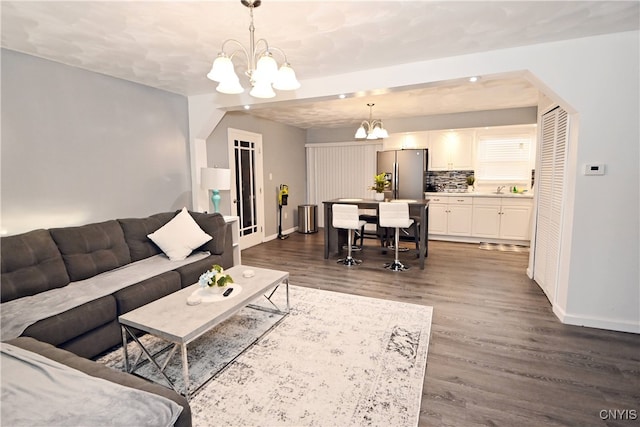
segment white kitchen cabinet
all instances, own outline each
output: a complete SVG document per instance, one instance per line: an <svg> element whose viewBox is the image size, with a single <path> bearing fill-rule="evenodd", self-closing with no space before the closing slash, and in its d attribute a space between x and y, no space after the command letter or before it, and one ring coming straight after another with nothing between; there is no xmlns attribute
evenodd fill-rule
<svg viewBox="0 0 640 427"><path fill-rule="evenodd" d="M500 238L506 239L525 240L530 240L530 220L532 209L532 199L524 200L503 198L501 211Z"/></svg>
<svg viewBox="0 0 640 427"><path fill-rule="evenodd" d="M428 231L432 234L447 234L447 204L445 198L444 203L439 202L444 198L434 198L430 200L429 209L429 226Z"/></svg>
<svg viewBox="0 0 640 427"><path fill-rule="evenodd" d="M448 211L448 215L447 234L457 236L467 236L471 235L472 221L472 203L473 199L471 197L457 196L449 196Z"/></svg>
<svg viewBox="0 0 640 427"><path fill-rule="evenodd" d="M474 167L473 163L474 155L474 142L475 132L472 130L458 130L454 131L433 131L429 132L429 142L430 170L436 171L449 170L472 170Z"/></svg>
<svg viewBox="0 0 640 427"><path fill-rule="evenodd" d="M465 196L446 195L442 196L429 196L429 233L436 235L468 236L471 234L472 218L472 209L473 205L471 197Z"/></svg>
<svg viewBox="0 0 640 427"><path fill-rule="evenodd" d="M520 240L522 241L530 239L530 219L532 207L532 199L528 198L500 197L475 197L473 205L473 215L472 236L483 238L515 240Z"/></svg>
<svg viewBox="0 0 640 427"><path fill-rule="evenodd" d="M501 198L492 198L478 197L474 199L473 212L472 235L477 237L492 238L499 238L500 234L501 204Z"/></svg>

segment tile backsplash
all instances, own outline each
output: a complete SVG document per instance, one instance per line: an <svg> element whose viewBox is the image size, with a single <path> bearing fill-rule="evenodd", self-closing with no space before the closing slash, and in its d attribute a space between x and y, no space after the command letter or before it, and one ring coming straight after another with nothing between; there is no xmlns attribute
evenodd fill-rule
<svg viewBox="0 0 640 427"><path fill-rule="evenodd" d="M474 170L452 170L450 171L428 171L426 179L426 191L434 191L459 190L463 191L467 189L466 177L474 175ZM530 184L528 188L533 189L535 180L535 170L532 169L530 183L513 183L521 187Z"/></svg>
<svg viewBox="0 0 640 427"><path fill-rule="evenodd" d="M427 191L443 191L446 189L453 189L466 190L467 188L466 177L474 174L474 170L453 170L449 171L427 171Z"/></svg>

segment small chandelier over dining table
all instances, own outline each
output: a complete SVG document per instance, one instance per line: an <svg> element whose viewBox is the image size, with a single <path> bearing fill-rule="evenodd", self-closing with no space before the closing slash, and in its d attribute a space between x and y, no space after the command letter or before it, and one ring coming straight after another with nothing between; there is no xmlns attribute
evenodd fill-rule
<svg viewBox="0 0 640 427"><path fill-rule="evenodd" d="M389 136L387 131L384 128L382 120L376 119L372 119L372 109L375 104L371 103L366 104L370 109L370 113L369 120L363 120L360 126L357 130L355 134L355 139L361 139L365 138L368 139L373 140L381 138L386 138Z"/></svg>
<svg viewBox="0 0 640 427"><path fill-rule="evenodd" d="M240 84L238 76L234 70L233 57L240 53L245 55L247 62L247 69L245 73L250 81L252 88L249 94L254 97L261 98L271 98L276 95L273 89L282 90L295 90L299 88L300 84L293 69L289 63L285 54L281 49L269 45L265 38L255 41L255 29L253 21L253 9L261 5L261 0L241 0L242 4L249 8L251 21L249 28L250 36L250 42L249 51L238 41L234 39L228 39L223 42L221 50L214 61L211 70L207 75L208 78L219 83L216 89L219 92L227 94L236 94L243 93L244 89ZM229 55L224 51L226 43L233 43L240 48ZM284 60L279 69L276 61L273 56L274 51L281 54Z"/></svg>

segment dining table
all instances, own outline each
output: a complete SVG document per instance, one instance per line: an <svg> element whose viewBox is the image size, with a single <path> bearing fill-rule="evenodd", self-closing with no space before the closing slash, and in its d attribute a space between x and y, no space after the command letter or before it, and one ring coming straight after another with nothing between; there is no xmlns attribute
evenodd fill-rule
<svg viewBox="0 0 640 427"><path fill-rule="evenodd" d="M409 206L409 215L420 219L418 250L419 265L420 269L424 269L425 259L428 255L428 216L429 200L425 199L387 199L380 201L372 199L356 198L339 198L323 201L324 211L324 258L328 259L332 253L339 255L342 253L342 247L345 241L338 229L334 228L332 224L332 208L334 204L342 204L357 205L359 209L375 209L377 214L379 208L379 204L383 202L406 202Z"/></svg>

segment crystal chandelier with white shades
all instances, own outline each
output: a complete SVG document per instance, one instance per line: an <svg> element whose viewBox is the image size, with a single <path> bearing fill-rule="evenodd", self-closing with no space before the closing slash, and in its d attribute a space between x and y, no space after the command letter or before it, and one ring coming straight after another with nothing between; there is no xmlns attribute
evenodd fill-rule
<svg viewBox="0 0 640 427"><path fill-rule="evenodd" d="M232 60L238 53L245 55L247 62L247 69L245 73L249 79L252 86L250 95L257 98L271 98L276 95L273 89L282 90L295 90L299 88L300 84L283 51L277 47L269 46L265 38L255 41L255 29L253 21L253 9L261 5L261 0L241 0L242 4L249 8L251 21L249 28L250 36L249 52L238 40L230 39L224 41L221 49L213 63L211 71L207 74L208 78L219 83L216 89L219 92L227 94L236 94L243 93L244 89L240 84L239 78L235 71ZM229 55L225 51L225 47L229 42L240 47ZM278 53L285 59L279 69L278 64L274 58L272 53Z"/></svg>
<svg viewBox="0 0 640 427"><path fill-rule="evenodd" d="M372 119L372 109L375 104L369 103L367 105L370 109L370 113L369 120L364 120L356 131L355 138L360 139L366 138L367 139L373 140L381 138L386 138L389 136L387 131L384 128L382 120L376 119Z"/></svg>

